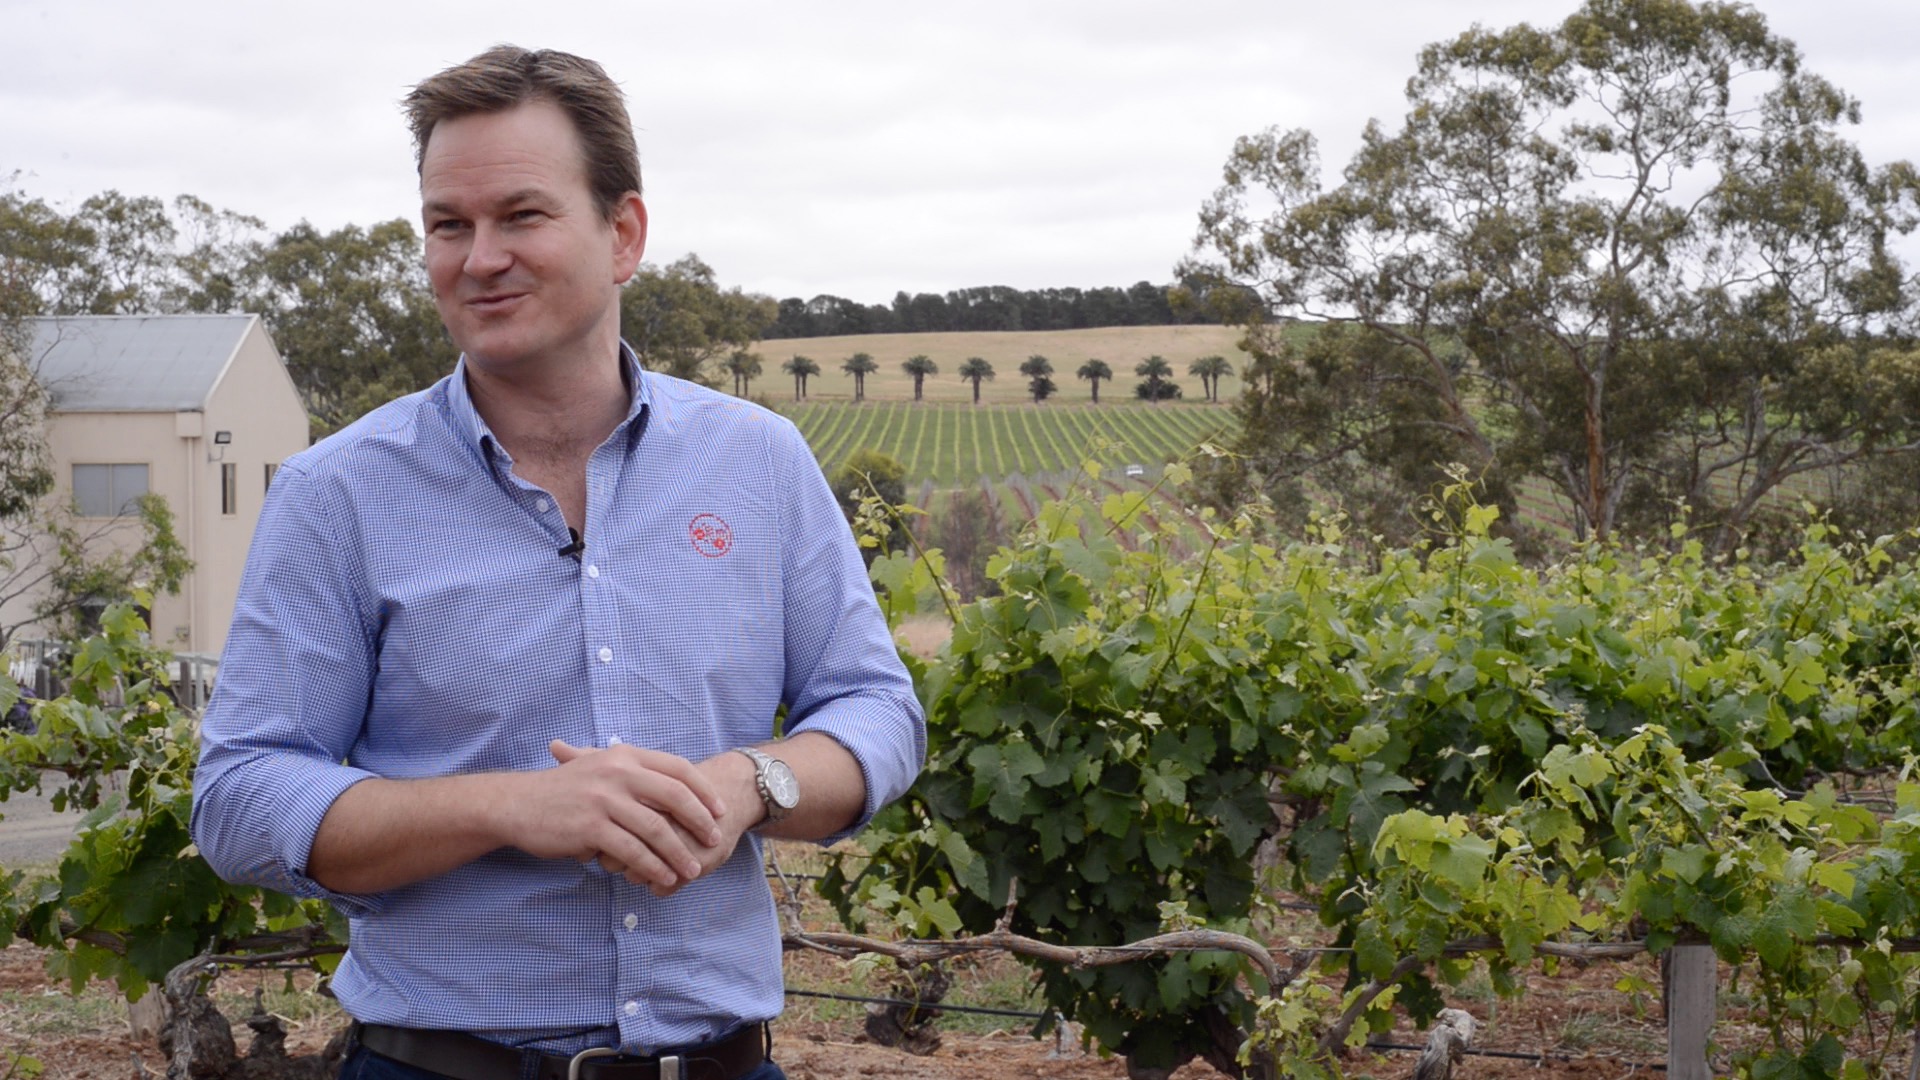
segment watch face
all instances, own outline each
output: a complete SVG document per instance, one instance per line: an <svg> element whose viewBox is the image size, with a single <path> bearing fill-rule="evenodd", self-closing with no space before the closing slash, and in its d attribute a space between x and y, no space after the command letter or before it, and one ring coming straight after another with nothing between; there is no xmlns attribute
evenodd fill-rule
<svg viewBox="0 0 1920 1080"><path fill-rule="evenodd" d="M785 809L791 809L798 805L799 789L797 780L787 763L775 760L769 763L765 776L767 793L775 803Z"/></svg>

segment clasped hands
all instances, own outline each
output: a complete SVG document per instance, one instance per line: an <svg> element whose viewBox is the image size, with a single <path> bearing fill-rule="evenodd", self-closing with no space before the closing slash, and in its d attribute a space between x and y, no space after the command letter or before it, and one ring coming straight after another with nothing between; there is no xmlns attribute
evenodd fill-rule
<svg viewBox="0 0 1920 1080"><path fill-rule="evenodd" d="M556 739L548 747L560 767L527 775L530 782L515 805L514 846L537 857L596 861L607 870L664 897L717 868L731 857L743 833L763 816L763 806L751 787L752 765L744 756L725 752L698 764L669 753L618 744L603 750L573 746Z"/></svg>

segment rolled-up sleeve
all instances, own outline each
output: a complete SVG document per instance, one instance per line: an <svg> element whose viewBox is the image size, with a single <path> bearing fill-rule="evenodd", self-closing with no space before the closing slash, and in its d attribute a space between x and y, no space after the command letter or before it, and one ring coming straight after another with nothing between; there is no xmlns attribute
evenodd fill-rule
<svg viewBox="0 0 1920 1080"><path fill-rule="evenodd" d="M809 730L829 735L849 751L859 764L866 788L864 805L855 823L820 842L827 845L860 831L878 810L906 792L923 766L926 748L926 727L922 708L876 600L865 566L844 515L798 430L787 424L774 446L776 475L781 477L784 500L781 529L786 620L786 676L783 696L788 708L787 735Z"/></svg>
<svg viewBox="0 0 1920 1080"><path fill-rule="evenodd" d="M214 692L202 724L200 756L195 777L191 833L200 853L222 878L304 897L325 899L350 916L378 911L380 898L334 893L307 876L308 857L321 820L342 791L373 774L344 764L364 724L375 660L376 617L358 584L356 548L347 536L348 510L329 497L327 486L288 464L276 476L252 542Z"/></svg>

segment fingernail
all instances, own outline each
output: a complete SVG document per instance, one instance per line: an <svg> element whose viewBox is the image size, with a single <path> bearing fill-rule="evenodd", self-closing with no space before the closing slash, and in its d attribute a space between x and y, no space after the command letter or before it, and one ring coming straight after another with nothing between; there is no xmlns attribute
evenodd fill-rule
<svg viewBox="0 0 1920 1080"><path fill-rule="evenodd" d="M694 864L688 864L683 870L683 875L686 879L690 880L698 876L699 870L698 866Z"/></svg>
<svg viewBox="0 0 1920 1080"><path fill-rule="evenodd" d="M717 846L722 841L722 833L717 829L711 831L706 842L709 847Z"/></svg>

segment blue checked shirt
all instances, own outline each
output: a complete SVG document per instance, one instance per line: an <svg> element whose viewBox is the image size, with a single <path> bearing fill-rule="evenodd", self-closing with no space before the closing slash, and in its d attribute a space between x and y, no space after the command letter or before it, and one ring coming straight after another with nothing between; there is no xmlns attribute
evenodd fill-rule
<svg viewBox="0 0 1920 1080"><path fill-rule="evenodd" d="M550 768L549 739L599 748L623 741L696 760L770 738L777 705L788 705L787 732L823 731L852 751L867 782L861 823L910 785L925 755L925 720L880 614L849 529L806 444L792 424L758 406L643 371L623 347L633 393L628 418L589 459L586 549L578 561L557 554L570 539L561 511L541 489L521 481L468 398L463 366L430 389L392 403L286 462L276 475L248 560L217 685L203 724L192 828L200 852L223 877L331 902L351 917L351 946L332 987L349 1012L365 1022L467 1031L562 1052L602 1044L640 1053L707 1040L782 1010L781 944L756 836L721 867L664 900L597 867L502 849L443 876L375 895L333 894L305 875L311 842L331 802L358 780Z"/></svg>

